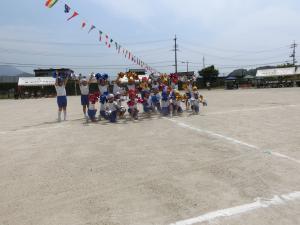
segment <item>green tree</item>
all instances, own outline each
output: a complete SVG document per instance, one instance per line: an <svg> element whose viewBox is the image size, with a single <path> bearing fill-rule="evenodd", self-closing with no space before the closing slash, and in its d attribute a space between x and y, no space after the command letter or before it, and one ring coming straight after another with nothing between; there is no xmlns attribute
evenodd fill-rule
<svg viewBox="0 0 300 225"><path fill-rule="evenodd" d="M216 81L219 74L219 72L215 67L214 65L207 67L198 72L199 75L203 77L203 81L205 85L206 82L208 82L212 83Z"/></svg>

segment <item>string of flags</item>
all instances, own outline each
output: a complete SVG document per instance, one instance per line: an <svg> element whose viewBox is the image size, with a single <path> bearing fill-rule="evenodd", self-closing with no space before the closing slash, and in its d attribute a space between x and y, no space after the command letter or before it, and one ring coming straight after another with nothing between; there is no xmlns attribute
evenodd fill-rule
<svg viewBox="0 0 300 225"><path fill-rule="evenodd" d="M113 46L118 54L123 54L124 58L130 60L131 62L152 73L158 73L156 70L147 64L145 62L135 55L129 50L122 46L117 42L112 39L108 34L99 29L98 28L99 42L104 42L104 43L109 49ZM72 10L70 6L66 4L64 4L64 13L69 15L69 16L66 21L69 21L79 16L78 12L74 10ZM49 8L51 8L60 0L46 0L45 6ZM88 30L88 34L97 29L95 25L91 23ZM81 29L85 29L87 27L87 23L86 21L82 19L81 25Z"/></svg>

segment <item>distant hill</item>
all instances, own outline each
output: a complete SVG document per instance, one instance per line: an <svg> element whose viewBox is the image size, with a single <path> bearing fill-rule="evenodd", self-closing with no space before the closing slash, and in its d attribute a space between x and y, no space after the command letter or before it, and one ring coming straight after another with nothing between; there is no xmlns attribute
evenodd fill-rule
<svg viewBox="0 0 300 225"><path fill-rule="evenodd" d="M25 72L18 69L13 66L5 65L0 65L0 76L32 76L34 75Z"/></svg>

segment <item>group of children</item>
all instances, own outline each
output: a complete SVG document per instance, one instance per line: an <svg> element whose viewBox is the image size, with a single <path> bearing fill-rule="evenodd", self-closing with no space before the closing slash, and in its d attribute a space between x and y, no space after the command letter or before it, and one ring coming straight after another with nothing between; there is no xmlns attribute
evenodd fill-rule
<svg viewBox="0 0 300 225"><path fill-rule="evenodd" d="M198 114L200 110L200 105L207 106L206 100L200 95L196 86L189 80L185 85L185 93L183 96L178 89L178 76L173 74L169 75L163 75L149 79L145 77L140 81L138 76L134 73L120 73L117 79L111 83L108 80L108 74L93 74L88 78L80 76L78 81L81 93L81 104L83 108L84 119L94 122L104 119L114 123L119 119L124 118L127 111L128 111L130 118L137 120L139 113L139 109L142 108L143 112L148 115L152 113L159 113L163 116L171 116L183 113L183 109L182 104L185 102L187 110L191 109L194 114ZM64 111L64 120L66 120L66 114L67 100L65 87L68 79L57 76L55 85L57 93L57 101L59 109L58 116L58 121L61 121L61 112ZM90 85L96 78L98 86L98 91L94 93L90 93ZM97 106L98 101L100 105L97 117ZM125 79L126 85L123 85Z"/></svg>

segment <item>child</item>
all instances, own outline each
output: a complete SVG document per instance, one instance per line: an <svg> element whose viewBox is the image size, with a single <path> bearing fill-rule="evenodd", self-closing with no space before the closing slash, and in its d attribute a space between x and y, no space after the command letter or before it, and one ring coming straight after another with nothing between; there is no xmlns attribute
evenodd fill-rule
<svg viewBox="0 0 300 225"><path fill-rule="evenodd" d="M176 110L177 106L176 108L177 105L175 91L170 89L169 90L170 94L169 95L170 107L169 105L170 115L172 116L176 114Z"/></svg>
<svg viewBox="0 0 300 225"><path fill-rule="evenodd" d="M106 118L106 114L105 111L106 107L107 99L106 95L101 95L99 99L100 105L100 109L99 115L98 117L100 121L101 119L102 118Z"/></svg>
<svg viewBox="0 0 300 225"><path fill-rule="evenodd" d="M178 86L179 78L177 74L171 74L170 77L171 82L171 86L173 90L178 90Z"/></svg>
<svg viewBox="0 0 300 225"><path fill-rule="evenodd" d="M144 91L143 97L142 99L143 109L144 113L149 114L150 114L150 113L152 109L151 104L152 106L151 102L150 93L149 91Z"/></svg>
<svg viewBox="0 0 300 225"><path fill-rule="evenodd" d="M109 94L107 98L108 100L108 101L105 108L106 109L105 114L106 112L106 119L110 121L112 123L118 122L117 121L117 113L119 109L118 105L117 104L114 100L114 98L115 98L113 94Z"/></svg>
<svg viewBox="0 0 300 225"><path fill-rule="evenodd" d="M208 106L207 102L201 94L200 97L200 101L203 105L204 106Z"/></svg>
<svg viewBox="0 0 300 225"><path fill-rule="evenodd" d="M161 100L161 96L159 92L159 87L155 87L157 88L154 88L153 93L151 95L151 101L152 111L157 112L155 111L161 112L161 106L160 102Z"/></svg>
<svg viewBox="0 0 300 225"><path fill-rule="evenodd" d="M100 73L96 74L96 76L95 76L98 82L98 86L100 94L100 96L103 95L108 95L108 86L109 88L108 81L108 75L106 74L102 74L102 76Z"/></svg>
<svg viewBox="0 0 300 225"><path fill-rule="evenodd" d="M138 103L136 98L136 94L135 91L131 91L133 90L129 91L129 101L127 102L128 106L128 111L132 119L138 120L138 112L139 112L137 104Z"/></svg>
<svg viewBox="0 0 300 225"><path fill-rule="evenodd" d="M190 100L192 96L192 84L190 80L188 80L185 85L185 100L186 110L189 110L190 106Z"/></svg>
<svg viewBox="0 0 300 225"><path fill-rule="evenodd" d="M66 112L67 106L67 102L66 89L66 85L68 81L68 78L64 79L64 80L60 77L57 74L56 78L55 87L57 94L58 115L58 122L61 122L61 114L63 110L64 116L64 121L68 120L67 119L67 110Z"/></svg>
<svg viewBox="0 0 300 225"><path fill-rule="evenodd" d="M113 94L116 95L118 93L123 94L123 89L121 87L121 81L119 76L115 82L114 81L113 90Z"/></svg>
<svg viewBox="0 0 300 225"><path fill-rule="evenodd" d="M91 80L90 78L89 82L85 79L87 78L82 78L84 79L80 79L79 84L80 89L81 93L81 104L83 108L84 119L85 118L89 117L87 115L87 109L89 105L89 85Z"/></svg>
<svg viewBox="0 0 300 225"><path fill-rule="evenodd" d="M142 81L139 86L140 86L141 93L141 97L144 98L145 94L145 93L150 91L149 85L149 81L147 77L143 77L142 80Z"/></svg>
<svg viewBox="0 0 300 225"><path fill-rule="evenodd" d="M181 104L182 100L182 96L181 96L179 91L177 90L173 90L170 95L171 102L170 109L172 113L172 115L177 115L183 113L182 107Z"/></svg>
<svg viewBox="0 0 300 225"><path fill-rule="evenodd" d="M194 114L199 114L200 108L200 104L199 93L197 87L193 87L193 91L191 99L191 108Z"/></svg>
<svg viewBox="0 0 300 225"><path fill-rule="evenodd" d="M98 99L98 96L94 94L90 95L89 96L89 101L88 110L88 114L87 123L89 119L93 122L96 122L96 116L97 110L95 105Z"/></svg>
<svg viewBox="0 0 300 225"><path fill-rule="evenodd" d="M118 113L117 113L119 117L120 118L124 118L124 117L126 110L124 106L123 107L122 103L124 100L119 92L117 92L115 96L115 100L118 106Z"/></svg>
<svg viewBox="0 0 300 225"><path fill-rule="evenodd" d="M131 77L128 78L128 82L127 86L128 92L131 91L136 91L135 80Z"/></svg>
<svg viewBox="0 0 300 225"><path fill-rule="evenodd" d="M176 114L182 114L183 112L182 106L180 105L182 105L183 97L181 96L179 91L177 90L176 89L175 94L176 98L174 102L173 102L175 109Z"/></svg>
<svg viewBox="0 0 300 225"><path fill-rule="evenodd" d="M170 112L170 105L169 94L167 90L163 90L162 93L161 108L161 114L164 116L168 116Z"/></svg>

